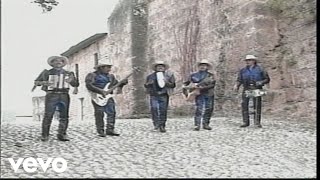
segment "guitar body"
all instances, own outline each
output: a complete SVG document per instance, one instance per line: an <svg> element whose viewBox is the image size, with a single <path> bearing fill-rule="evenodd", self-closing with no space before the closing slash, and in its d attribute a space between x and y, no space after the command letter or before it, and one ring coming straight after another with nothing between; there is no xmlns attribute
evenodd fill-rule
<svg viewBox="0 0 320 180"><path fill-rule="evenodd" d="M104 96L100 94L92 92L91 93L91 97L94 102L98 105L101 106L105 106L110 98L115 96L113 95L115 94L110 94L110 93ZM134 71L129 74L123 79L120 81L115 85L111 87L108 86L110 86L110 82L106 84L104 88L102 89L105 91L111 92L120 86L123 81L128 79L131 75L132 76L135 71L139 71L141 70L137 67L133 67L133 69ZM120 91L118 91L118 94L122 92Z"/></svg>
<svg viewBox="0 0 320 180"><path fill-rule="evenodd" d="M107 103L109 99L110 98L114 96L113 94L109 94L104 97L103 96L103 95L97 93L91 92L91 97L94 102L98 105L101 106L105 106ZM105 91L109 90L110 83L107 83L105 87L104 88Z"/></svg>
<svg viewBox="0 0 320 180"><path fill-rule="evenodd" d="M189 93L185 91L185 93L186 101L190 101L188 102L194 101L197 96L200 95L200 89L196 88L189 88ZM213 78L208 76L202 80L198 83L194 83L195 86L206 86L204 85L208 84L212 83L213 79Z"/></svg>
<svg viewBox="0 0 320 180"><path fill-rule="evenodd" d="M198 95L200 95L200 90L198 89L193 90L191 93L190 92L186 98L186 101L193 102Z"/></svg>

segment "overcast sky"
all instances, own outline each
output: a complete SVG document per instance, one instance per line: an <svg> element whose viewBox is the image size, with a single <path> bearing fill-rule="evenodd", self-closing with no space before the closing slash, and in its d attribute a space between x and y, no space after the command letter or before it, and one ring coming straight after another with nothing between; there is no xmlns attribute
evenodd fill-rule
<svg viewBox="0 0 320 180"><path fill-rule="evenodd" d="M2 0L1 3L1 109L4 111L13 111L18 115L32 115L32 96L45 94L38 89L32 94L31 90L34 80L43 69L49 69L50 67L47 63L47 57L54 55L58 55L69 49L70 47L91 36L97 33L107 32L107 20L118 1L119 0L60 0L60 4L51 11L53 12L42 13L42 9L30 0Z"/></svg>

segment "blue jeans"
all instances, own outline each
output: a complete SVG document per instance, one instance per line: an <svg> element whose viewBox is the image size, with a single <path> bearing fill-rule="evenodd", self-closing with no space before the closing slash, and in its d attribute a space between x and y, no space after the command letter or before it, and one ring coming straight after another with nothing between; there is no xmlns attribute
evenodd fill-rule
<svg viewBox="0 0 320 180"><path fill-rule="evenodd" d="M152 117L152 121L155 128L158 128L162 126L165 127L167 119L167 112L169 100L169 97L166 93L165 95L155 96L150 96L151 113Z"/></svg>
<svg viewBox="0 0 320 180"><path fill-rule="evenodd" d="M214 102L214 96L210 96L202 94L202 95L197 96L195 100L196 104L196 109L195 113L194 122L195 126L200 126L201 122L201 118L202 120L202 124L206 124L207 126L210 122L210 119L213 112Z"/></svg>
<svg viewBox="0 0 320 180"><path fill-rule="evenodd" d="M53 116L57 108L60 113L59 120L58 133L62 135L66 135L66 131L68 127L69 117L69 112L70 98L68 93L47 93L45 97L45 111L43 120L42 125L42 136L48 136Z"/></svg>
<svg viewBox="0 0 320 180"><path fill-rule="evenodd" d="M93 100L92 103L94 108L95 122L97 131L104 131L104 113L108 114L107 115L107 121L106 128L109 129L114 129L115 123L115 118L116 114L115 107L115 102L113 98L110 98L105 106L101 106L97 105Z"/></svg>

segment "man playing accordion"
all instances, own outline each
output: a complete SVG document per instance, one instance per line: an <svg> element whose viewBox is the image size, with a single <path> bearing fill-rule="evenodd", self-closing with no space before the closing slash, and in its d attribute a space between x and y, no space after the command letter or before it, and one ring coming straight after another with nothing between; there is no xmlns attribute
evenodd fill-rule
<svg viewBox="0 0 320 180"><path fill-rule="evenodd" d="M262 87L266 84L270 82L270 79L268 73L261 66L257 65L257 59L258 58L253 55L247 55L245 59L246 63L246 67L242 68L239 73L237 78L237 82L234 87L234 91L238 92L240 86L243 85L242 102L242 110L243 124L239 127L246 127L250 125L249 116L249 108L248 106L250 98L253 98L253 104L255 113L254 116L254 125L259 128L261 128L261 95L263 95Z"/></svg>

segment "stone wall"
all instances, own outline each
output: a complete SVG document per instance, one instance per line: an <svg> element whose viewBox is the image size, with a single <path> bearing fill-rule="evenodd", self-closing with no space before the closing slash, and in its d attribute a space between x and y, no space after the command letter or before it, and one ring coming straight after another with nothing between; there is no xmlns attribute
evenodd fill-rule
<svg viewBox="0 0 320 180"><path fill-rule="evenodd" d="M269 50L266 54L274 80L270 88L274 93L269 96L273 106L269 109L275 112L280 112L289 117L299 117L300 119L309 118L315 119L316 115L316 13L316 1L310 0L300 0L294 3L287 0L283 1L273 0L269 0L266 4L273 16L277 21L277 28L279 32L280 39L273 49Z"/></svg>
<svg viewBox="0 0 320 180"><path fill-rule="evenodd" d="M128 118L137 118L146 116L148 113L148 107L143 85L143 80L145 75L146 57L146 52L145 50L147 46L146 41L147 26L146 17L146 13L144 1L134 0L121 0L109 18L108 23L109 31L110 35L109 40L109 46L108 51L110 55L110 58L114 60L115 67L114 68L114 72L118 79L121 79L133 72L133 74L129 79L128 85L124 86L122 94L115 97L117 105L116 108L119 117ZM135 71L133 67L139 67L139 71Z"/></svg>
<svg viewBox="0 0 320 180"><path fill-rule="evenodd" d="M168 62L177 79L177 91L181 90L182 83L190 73L196 71L195 63L199 60L206 59L213 63L214 67L212 71L215 75L217 80L215 91L215 116L221 115L227 116L240 114L240 96L231 91L238 71L245 65L243 61L245 54L252 53L259 57L259 63L268 71L272 82L266 86L269 94L263 98L263 114L279 116L286 118L294 117L300 119L315 120L316 110L316 29L315 0L301 0L294 2L286 0L191 0L121 0L108 19L109 35L71 55L69 70L75 71L75 64L79 64L80 76L79 94L75 95L71 93L70 119L83 120L91 120L94 116L89 92L85 87L84 77L92 71L95 63L94 54L109 56L114 65L112 71L119 80L134 72L129 79L129 84L123 88L122 94L115 95L117 118L136 118L149 116L149 100L143 85L147 74L152 73L151 64L156 60L164 60ZM180 92L170 97L169 116L184 115L193 116L194 104L185 101ZM35 109L34 116L37 120L42 118L38 115L43 113L43 97L35 97L33 101ZM134 67L139 67L140 71L134 71Z"/></svg>
<svg viewBox="0 0 320 180"><path fill-rule="evenodd" d="M279 35L276 20L272 17L268 11L264 10L264 3L260 1L243 0L241 1L225 1L217 0L213 1L203 0L181 0L180 3L170 0L164 0L160 1L152 1L149 5L149 27L149 38L153 43L149 43L149 48L156 58L171 61L173 71L177 73L179 85L186 76L197 69L193 66L195 62L202 59L207 59L214 64L214 68L213 72L216 76L217 81L216 90L216 100L215 109L217 113L229 114L235 110L240 108L239 100L235 94L231 91L236 79L237 71L244 66L243 57L248 53L253 53L264 59L263 52L270 50L279 40ZM174 98L172 105L179 106L187 103L181 97ZM182 67L185 63L190 63L189 67ZM267 63L261 62L262 66L267 66Z"/></svg>
<svg viewBox="0 0 320 180"><path fill-rule="evenodd" d="M132 114L136 113L139 108L130 108L131 107L146 107L143 101L148 102L141 88L143 76L151 72L150 64L156 60L163 60L168 61L177 78L177 90L188 74L196 70L195 62L201 59L207 59L214 64L214 72L217 78L215 112L225 115L239 114L240 108L240 98L230 90L235 82L237 71L244 66L243 58L248 53L253 53L259 57L259 63L270 73L271 83L266 87L269 93L264 99L264 115L291 115L301 117L315 117L315 85L316 81L315 76L316 65L315 51L315 0L300 0L294 3L287 0L282 1L276 0L194 0L150 0L146 1L128 0L121 1L109 19L110 37L114 43L112 48L118 50L111 55L121 63L126 57L135 56L140 57L127 62L123 72L127 72L129 65L139 64L145 67L145 72L133 77L132 81L134 92L127 89L125 98ZM193 105L184 101L180 93L171 97L170 112L177 115L190 115ZM310 107L307 111L304 107Z"/></svg>

